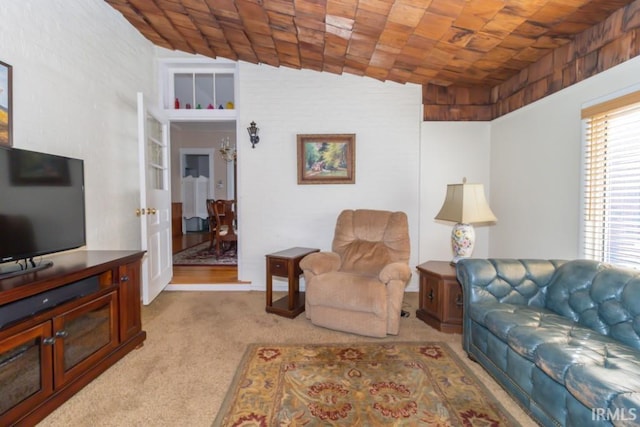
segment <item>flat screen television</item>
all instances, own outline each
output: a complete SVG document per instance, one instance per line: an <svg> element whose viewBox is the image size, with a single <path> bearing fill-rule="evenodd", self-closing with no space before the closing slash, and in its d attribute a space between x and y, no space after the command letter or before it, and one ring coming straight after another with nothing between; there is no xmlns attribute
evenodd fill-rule
<svg viewBox="0 0 640 427"><path fill-rule="evenodd" d="M35 266L34 257L67 250L82 246L86 244L84 181L84 165L83 160L13 148L0 148L0 276L3 272L2 266L14 260L21 267Z"/></svg>

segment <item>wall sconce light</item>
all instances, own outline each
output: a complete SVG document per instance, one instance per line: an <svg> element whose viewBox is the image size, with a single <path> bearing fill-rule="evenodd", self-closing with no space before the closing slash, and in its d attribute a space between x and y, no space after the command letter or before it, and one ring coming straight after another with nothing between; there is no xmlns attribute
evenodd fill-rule
<svg viewBox="0 0 640 427"><path fill-rule="evenodd" d="M260 139L258 135L259 129L254 121L252 121L247 129L248 132L250 137L250 141L252 145L252 148L255 148L255 144L259 143Z"/></svg>

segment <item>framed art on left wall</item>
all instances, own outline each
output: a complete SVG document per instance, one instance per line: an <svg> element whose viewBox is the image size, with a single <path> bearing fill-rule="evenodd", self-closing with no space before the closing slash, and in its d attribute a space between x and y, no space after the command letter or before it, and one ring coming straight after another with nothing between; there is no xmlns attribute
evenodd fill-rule
<svg viewBox="0 0 640 427"><path fill-rule="evenodd" d="M12 67L4 62L0 61L0 145L11 146L12 144Z"/></svg>

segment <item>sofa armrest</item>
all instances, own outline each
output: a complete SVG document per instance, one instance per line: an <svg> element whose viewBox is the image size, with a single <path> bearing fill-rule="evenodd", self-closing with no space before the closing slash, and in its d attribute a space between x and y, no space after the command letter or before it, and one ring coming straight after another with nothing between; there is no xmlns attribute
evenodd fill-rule
<svg viewBox="0 0 640 427"><path fill-rule="evenodd" d="M337 271L341 265L341 261L340 256L336 253L323 251L325 252L318 252L312 253L306 256L300 261L299 265L305 276L305 281L309 277L333 271Z"/></svg>
<svg viewBox="0 0 640 427"><path fill-rule="evenodd" d="M405 289L412 274L411 270L406 262L393 262L385 266L378 275L378 279L386 285L387 301L387 333L396 336L399 332L401 312Z"/></svg>
<svg viewBox="0 0 640 427"><path fill-rule="evenodd" d="M411 277L411 271L407 263L400 262L395 262L386 265L380 272L377 278L382 282L386 284L393 280L398 280L404 283L408 282Z"/></svg>

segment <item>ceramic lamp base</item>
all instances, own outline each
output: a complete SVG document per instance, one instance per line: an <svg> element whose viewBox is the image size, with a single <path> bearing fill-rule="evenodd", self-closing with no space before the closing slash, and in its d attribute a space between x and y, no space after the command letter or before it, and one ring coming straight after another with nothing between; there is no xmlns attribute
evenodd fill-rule
<svg viewBox="0 0 640 427"><path fill-rule="evenodd" d="M475 241L475 231L472 224L458 223L454 225L451 236L451 240L454 257L450 263L455 264L461 259L468 258L472 255Z"/></svg>

